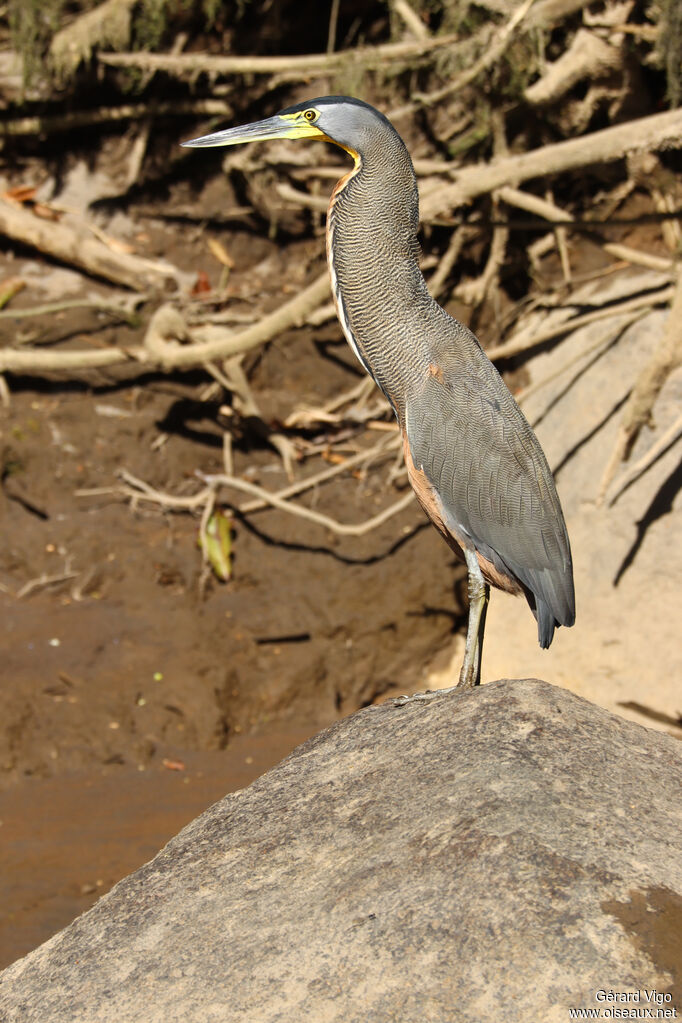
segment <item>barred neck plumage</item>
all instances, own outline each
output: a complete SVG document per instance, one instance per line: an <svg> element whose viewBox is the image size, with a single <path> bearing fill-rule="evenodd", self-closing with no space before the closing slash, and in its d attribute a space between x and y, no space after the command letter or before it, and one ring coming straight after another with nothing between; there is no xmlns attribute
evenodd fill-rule
<svg viewBox="0 0 682 1023"><path fill-rule="evenodd" d="M375 131L362 142L354 155L355 167L339 181L332 195L327 218L327 251L334 297L340 322L351 348L388 398L400 418L406 386L428 359L424 341L424 315L438 308L429 295L419 267L418 218L418 190L411 159L402 140L389 123L385 121L380 132Z"/></svg>

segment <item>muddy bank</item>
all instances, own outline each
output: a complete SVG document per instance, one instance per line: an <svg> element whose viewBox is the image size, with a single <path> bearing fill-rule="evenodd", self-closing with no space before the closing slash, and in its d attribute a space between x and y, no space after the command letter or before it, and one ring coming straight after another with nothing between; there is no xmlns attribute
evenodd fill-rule
<svg viewBox="0 0 682 1023"><path fill-rule="evenodd" d="M228 792L243 788L309 737L310 731L291 727L288 731L274 729L261 738L253 736L236 737L226 751L197 753L182 750L145 770L113 764L49 778L27 780L0 793L0 903L4 909L0 918L0 969L27 953L91 906L123 876L148 861L179 830L203 810Z"/></svg>

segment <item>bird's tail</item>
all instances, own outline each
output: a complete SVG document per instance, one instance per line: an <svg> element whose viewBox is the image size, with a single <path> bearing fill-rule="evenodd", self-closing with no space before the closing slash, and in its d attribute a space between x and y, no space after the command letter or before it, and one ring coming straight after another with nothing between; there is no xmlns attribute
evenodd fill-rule
<svg viewBox="0 0 682 1023"><path fill-rule="evenodd" d="M553 572L543 573L545 577L536 588L526 590L527 599L538 625L538 640L541 648L546 649L551 645L555 629L562 626L571 627L575 621L575 597L572 570L570 564L567 572L561 573Z"/></svg>

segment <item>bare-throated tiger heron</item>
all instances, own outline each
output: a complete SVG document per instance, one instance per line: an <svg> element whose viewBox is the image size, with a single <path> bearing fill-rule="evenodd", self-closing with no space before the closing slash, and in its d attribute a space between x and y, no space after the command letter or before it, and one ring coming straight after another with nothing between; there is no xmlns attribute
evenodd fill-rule
<svg viewBox="0 0 682 1023"><path fill-rule="evenodd" d="M557 625L571 626L576 618L571 553L562 511L549 466L533 431L473 333L445 312L429 294L418 264L418 190L413 166L405 144L388 119L368 104L348 97L330 96L294 105L267 119L186 142L187 147L220 146L272 139L326 139L350 153L355 165L334 187L327 216L327 252L333 294L340 323L353 352L390 402L400 428L409 480L423 509L468 569L469 615L465 654L458 685L471 686L480 682L481 654L489 585L526 597L537 621L540 647L549 647Z"/></svg>

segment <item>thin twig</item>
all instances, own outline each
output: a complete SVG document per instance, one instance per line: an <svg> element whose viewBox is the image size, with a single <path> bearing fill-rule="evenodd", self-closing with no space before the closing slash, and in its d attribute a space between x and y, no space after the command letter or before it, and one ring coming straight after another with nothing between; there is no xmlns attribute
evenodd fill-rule
<svg viewBox="0 0 682 1023"><path fill-rule="evenodd" d="M174 355L173 366L183 366L196 365L198 355L202 362L218 358L223 358L241 353L266 342L291 327L301 325L310 311L318 306L329 295L330 285L327 270L294 297L250 327L243 331L227 337L221 331L221 337L215 341L207 341L184 347Z"/></svg>
<svg viewBox="0 0 682 1023"><path fill-rule="evenodd" d="M226 487L252 495L262 502L294 516L308 520L339 535L359 536L370 532L410 505L414 497L412 491L375 516L358 524L346 524L301 505L291 503L285 499L245 480L220 474L196 474L208 485L198 494L183 498L161 492L133 476L124 469L119 475L130 486L126 488L108 489L108 493L117 492L126 496L149 501L170 509L181 510L203 508L219 488ZM80 496L99 496L105 492L104 488L76 492ZM349 468L350 459L341 467L332 467L339 472ZM235 511L241 513L242 509L235 505ZM336 474L330 471L326 479Z"/></svg>
<svg viewBox="0 0 682 1023"><path fill-rule="evenodd" d="M557 224L576 225L575 219L559 207L555 203L519 189L507 186L498 190L497 194L501 200L508 204L532 213ZM672 271L673 265L672 259L662 258L619 243L600 242L602 249L617 259L663 272ZM595 223L595 227L601 226Z"/></svg>
<svg viewBox="0 0 682 1023"><path fill-rule="evenodd" d="M261 487L235 477L228 477L221 474L212 475L201 474L201 478L210 486L232 488L255 496L281 510L319 525L339 535L359 536L370 532L409 506L414 501L414 494L410 492L375 516L361 523L355 524L342 523L328 516L299 505L294 505L269 493Z"/></svg>
<svg viewBox="0 0 682 1023"><path fill-rule="evenodd" d="M410 33L417 39L428 39L430 35L429 31L419 15L406 0L392 0L391 6L394 12L399 16Z"/></svg>
<svg viewBox="0 0 682 1023"><path fill-rule="evenodd" d="M453 231L447 248L436 269L428 281L428 288L431 295L437 299L442 295L446 282L462 250L463 246L471 233L471 228L466 225L461 225Z"/></svg>
<svg viewBox="0 0 682 1023"><path fill-rule="evenodd" d="M617 489L607 504L611 507L628 487L654 464L656 460L670 448L682 434L682 414L672 424L640 459L632 465L619 481Z"/></svg>
<svg viewBox="0 0 682 1023"><path fill-rule="evenodd" d="M300 480L277 492L278 498L285 499L300 494L330 480L343 473L391 452L394 445L387 445L383 441L373 447L348 458L341 462L317 473ZM243 504L239 509L240 514L248 514L269 507L267 500L259 499Z"/></svg>
<svg viewBox="0 0 682 1023"><path fill-rule="evenodd" d="M672 259L668 259L638 250L624 244L607 242L602 244L603 250L616 259L657 271L672 273L674 264Z"/></svg>
<svg viewBox="0 0 682 1023"><path fill-rule="evenodd" d="M77 497L95 497L116 495L139 498L141 490L151 501L164 504L170 510L191 511L204 507L209 495L209 487L205 488L196 494L185 497L179 497L162 493L125 470L118 473L128 486L88 488L79 489L75 493ZM276 492L275 497L283 500L311 489L361 465L375 461L386 455L391 455L398 446L395 435L388 438L384 438L377 444L345 459L341 462L295 482ZM261 498L247 502L236 509L242 516L271 507L269 499Z"/></svg>
<svg viewBox="0 0 682 1023"><path fill-rule="evenodd" d="M355 422L365 422L369 419L374 419L390 408L389 404L381 397L366 414L358 414L358 405L365 403L370 394L374 391L375 385L371 378L365 377L356 385L348 391L344 392L323 405L319 407L295 409L285 420L285 427L294 427L309 426L314 423L338 423L349 419ZM351 402L356 402L355 411L351 409L346 413L340 413L336 410Z"/></svg>
<svg viewBox="0 0 682 1023"><path fill-rule="evenodd" d="M618 324L609 326L603 335L596 341L588 345L577 354L566 361L557 369L535 381L515 394L516 401L521 405L534 393L563 375L586 357L601 348L607 348L615 336L645 315L647 309L640 309L623 318L619 318Z"/></svg>
<svg viewBox="0 0 682 1023"><path fill-rule="evenodd" d="M655 294L642 295L618 304L565 320L560 323L540 330L529 337L523 337L516 340L513 337L505 343L486 349L486 353L491 360L505 359L538 346L548 340L574 331L596 321L629 313L635 309L639 310L667 303L673 297L674 288L670 286L662 289Z"/></svg>
<svg viewBox="0 0 682 1023"><path fill-rule="evenodd" d="M339 6L339 0L331 0L330 18L329 19L327 45L326 50L327 54L331 54L335 51Z"/></svg>
<svg viewBox="0 0 682 1023"><path fill-rule="evenodd" d="M411 102L390 112L389 117L394 120L414 112L422 106L432 106L469 85L485 70L497 63L509 44L516 29L526 16L535 0L524 0L514 12L506 24L497 32L486 46L482 55L473 65L442 88L427 94L415 93Z"/></svg>
<svg viewBox="0 0 682 1023"><path fill-rule="evenodd" d="M15 595L17 599L21 599L25 597L39 589L42 589L51 585L64 582L76 577L81 573L71 571L52 575L44 574L27 582L19 589Z"/></svg>
<svg viewBox="0 0 682 1023"><path fill-rule="evenodd" d="M662 338L653 354L637 377L624 408L616 442L601 479L597 496L597 505L602 504L620 463L628 457L642 428L651 423L653 407L663 386L671 372L682 364L682 268L678 271L676 287L669 289L673 299L670 311L666 320Z"/></svg>
<svg viewBox="0 0 682 1023"><path fill-rule="evenodd" d="M281 182L276 185L276 190L279 196L286 201L295 203L299 206L315 210L321 212L326 212L329 205L329 199L324 197L312 195L299 189L293 187L285 182Z"/></svg>
<svg viewBox="0 0 682 1023"><path fill-rule="evenodd" d="M499 276L499 271L505 259L507 245L509 238L509 228L505 225L497 224L493 230L493 235L489 253L483 272L475 279L462 281L456 289L456 293L466 305L477 307L483 302L490 288Z"/></svg>
<svg viewBox="0 0 682 1023"><path fill-rule="evenodd" d="M209 497L211 487L206 487L196 494L180 497L160 492L144 481L137 478L123 468L118 474L129 486L138 498L145 497L154 502L162 504L170 509L185 510L193 510L204 506ZM97 496L106 492L111 493L111 488L92 488L94 489L77 491L77 496Z"/></svg>
<svg viewBox="0 0 682 1023"><path fill-rule="evenodd" d="M32 318L38 316L51 316L61 312L79 308L94 309L115 316L119 317L129 323L135 323L136 315L133 310L113 303L83 299L77 299L34 306L27 308L0 311L0 319ZM146 294L136 294L133 305L139 305L146 301L148 297Z"/></svg>

